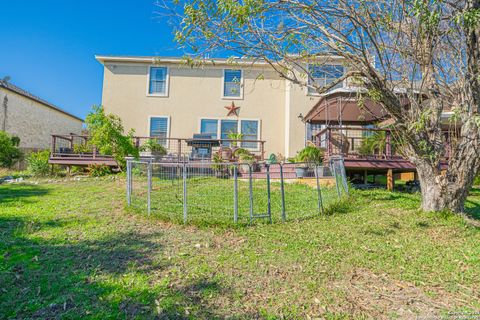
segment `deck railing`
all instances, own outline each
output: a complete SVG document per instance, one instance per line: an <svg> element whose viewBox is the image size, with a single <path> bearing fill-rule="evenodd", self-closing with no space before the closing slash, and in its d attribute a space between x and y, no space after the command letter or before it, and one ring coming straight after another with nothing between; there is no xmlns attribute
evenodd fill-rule
<svg viewBox="0 0 480 320"><path fill-rule="evenodd" d="M172 160L181 159L196 160L211 159L215 153L228 149L243 148L247 150L259 160L265 160L265 141L260 140L218 139L198 139L174 138L152 137L133 137L133 143L139 150L141 156L148 156L152 154L148 147L148 141L154 141L161 145L165 149L166 153L164 157ZM95 159L100 157L105 158L111 158L111 156L99 153L96 147L88 142L90 137L86 135L68 134L70 135L52 135L51 158L90 158Z"/></svg>
<svg viewBox="0 0 480 320"><path fill-rule="evenodd" d="M314 144L325 149L325 153L327 158L334 155L340 155L346 158L359 158L392 160L405 158L400 152L399 145L394 137L395 132L390 129L384 128L370 128L347 126L328 126L315 134ZM444 132L444 147L443 160L448 160L450 152L450 136L448 132ZM375 141L375 146L372 152L365 152L364 148L367 143L366 138Z"/></svg>
<svg viewBox="0 0 480 320"><path fill-rule="evenodd" d="M318 132L315 136L314 143L318 146L326 149L326 156L340 155L344 157L357 158L370 158L387 159L402 158L395 149L395 145L392 138L392 133L390 129L340 126L329 126ZM366 153L365 150L367 139L375 140L375 146L371 152Z"/></svg>

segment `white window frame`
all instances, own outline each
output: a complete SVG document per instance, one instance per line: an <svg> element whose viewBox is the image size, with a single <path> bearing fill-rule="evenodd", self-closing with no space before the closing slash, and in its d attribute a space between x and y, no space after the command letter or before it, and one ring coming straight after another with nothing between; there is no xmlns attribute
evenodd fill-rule
<svg viewBox="0 0 480 320"><path fill-rule="evenodd" d="M154 118L166 118L167 120L167 130L166 143L165 148L168 149L170 144L170 132L171 122L171 118L170 116L160 115L149 115L148 118L148 135L150 138L154 138L155 137L151 137L151 119Z"/></svg>
<svg viewBox="0 0 480 320"><path fill-rule="evenodd" d="M312 80L310 76L307 76L307 85L309 85L305 88L306 90L306 95L309 96L319 96L321 95L317 92L309 92L309 87L311 83L311 79ZM345 66L343 64L337 63L326 63L322 65L325 65L340 66L344 68L343 72L344 71L342 76L345 75L346 71L347 71ZM341 82L342 84L342 88L346 87L346 79L345 79ZM308 64L307 66L307 70L310 70L310 66L316 64Z"/></svg>
<svg viewBox="0 0 480 320"><path fill-rule="evenodd" d="M152 65L148 66L147 82L146 91L146 95L149 97L169 97L169 89L170 73L170 69L168 66L162 65ZM151 69L154 68L166 68L166 79L165 92L164 94L158 93L150 93L150 85Z"/></svg>
<svg viewBox="0 0 480 320"><path fill-rule="evenodd" d="M239 68L223 68L222 71L221 91L221 95L222 99L227 100L243 100L244 98L244 70ZM228 70L240 70L241 75L240 84L240 93L238 97L226 96L225 95L225 72Z"/></svg>
<svg viewBox="0 0 480 320"><path fill-rule="evenodd" d="M261 135L262 123L261 119L255 118L240 118L236 119L223 117L200 117L198 123L198 132L201 133L201 124L202 120L217 120L217 140L221 140L221 120L231 120L238 121L237 129L237 133L241 133L241 122L244 121L256 121L258 124L257 136L255 140L260 140ZM253 151L260 151L260 143L258 148L244 148Z"/></svg>

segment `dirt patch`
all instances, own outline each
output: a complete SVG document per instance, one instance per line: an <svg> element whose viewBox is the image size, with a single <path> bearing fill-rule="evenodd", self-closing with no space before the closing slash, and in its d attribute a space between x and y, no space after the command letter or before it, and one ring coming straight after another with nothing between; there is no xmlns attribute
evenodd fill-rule
<svg viewBox="0 0 480 320"><path fill-rule="evenodd" d="M428 288L429 295L420 288L410 283L391 279L385 274L377 274L365 269L356 269L345 280L340 283L335 283L334 286L345 293L345 300L349 303L340 307L344 311L354 314L362 314L377 319L388 319L395 317L402 319L411 319L419 317L439 317L442 311L444 312L454 308L465 306L467 304L464 300L457 299L447 292L438 288Z"/></svg>

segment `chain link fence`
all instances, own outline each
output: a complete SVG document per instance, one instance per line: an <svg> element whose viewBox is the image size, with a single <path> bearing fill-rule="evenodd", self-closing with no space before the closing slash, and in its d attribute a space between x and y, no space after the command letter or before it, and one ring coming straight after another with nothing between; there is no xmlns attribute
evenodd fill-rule
<svg viewBox="0 0 480 320"><path fill-rule="evenodd" d="M189 223L204 225L216 225L247 224L255 222L272 222L302 219L317 215L325 215L331 213L334 206L348 197L348 186L342 159L331 159L329 166L315 166L304 164L270 164L266 163L256 164L234 163L192 162L163 162L127 160L127 201L129 206L168 221L180 223Z"/></svg>

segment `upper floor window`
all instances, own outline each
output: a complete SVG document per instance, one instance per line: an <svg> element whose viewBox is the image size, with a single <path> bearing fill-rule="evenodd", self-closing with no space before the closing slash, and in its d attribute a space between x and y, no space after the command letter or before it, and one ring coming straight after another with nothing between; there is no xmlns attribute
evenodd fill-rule
<svg viewBox="0 0 480 320"><path fill-rule="evenodd" d="M167 96L168 84L168 71L167 67L150 67L149 74L149 89L148 91L149 95Z"/></svg>
<svg viewBox="0 0 480 320"><path fill-rule="evenodd" d="M324 87L336 80L344 75L344 67L341 65L309 65L309 75L308 84L315 84L320 87ZM308 94L315 94L316 92L315 88L308 87ZM341 88L344 85L340 82L331 89Z"/></svg>
<svg viewBox="0 0 480 320"><path fill-rule="evenodd" d="M225 69L224 74L223 95L224 97L233 98L241 98L242 94L242 70Z"/></svg>

